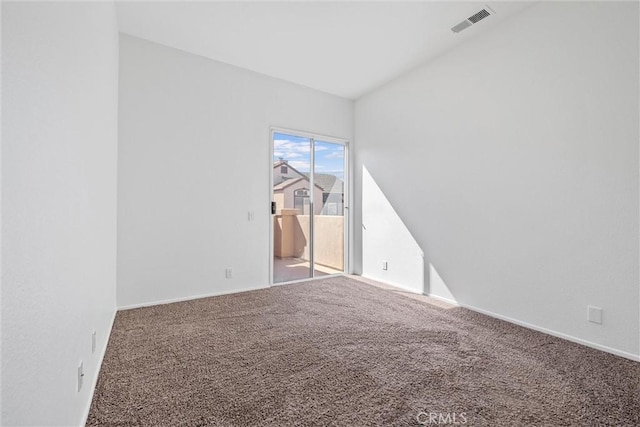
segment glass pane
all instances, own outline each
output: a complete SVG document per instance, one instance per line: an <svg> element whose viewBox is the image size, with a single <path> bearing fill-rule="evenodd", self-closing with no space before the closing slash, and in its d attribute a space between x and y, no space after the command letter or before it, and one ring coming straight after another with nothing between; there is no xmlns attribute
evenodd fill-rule
<svg viewBox="0 0 640 427"><path fill-rule="evenodd" d="M314 162L314 187L315 197L319 202L314 210L315 214L313 222L314 226L314 264L316 276L344 272L344 203L345 191L344 187L345 171L345 145L319 141L315 141Z"/></svg>
<svg viewBox="0 0 640 427"><path fill-rule="evenodd" d="M274 283L278 283L304 279L311 277L310 258L310 199L311 195L309 178L311 159L311 139L278 133L274 133L273 168L273 189L272 200L276 205L276 211L273 217L274 268L273 275Z"/></svg>

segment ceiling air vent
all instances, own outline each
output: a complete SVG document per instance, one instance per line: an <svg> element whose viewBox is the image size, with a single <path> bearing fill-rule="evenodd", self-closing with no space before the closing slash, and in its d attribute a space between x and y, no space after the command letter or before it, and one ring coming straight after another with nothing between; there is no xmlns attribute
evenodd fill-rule
<svg viewBox="0 0 640 427"><path fill-rule="evenodd" d="M492 9L487 6L458 24L452 27L451 29L454 33L458 33L474 24L491 15L495 13Z"/></svg>

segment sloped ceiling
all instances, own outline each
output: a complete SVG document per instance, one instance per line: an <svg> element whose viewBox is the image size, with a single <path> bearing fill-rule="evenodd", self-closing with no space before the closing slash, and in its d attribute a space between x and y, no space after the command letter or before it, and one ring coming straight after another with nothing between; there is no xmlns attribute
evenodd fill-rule
<svg viewBox="0 0 640 427"><path fill-rule="evenodd" d="M474 2L180 2L139 2L119 1L117 5L119 27L121 32L247 69L350 99L355 99L465 41L492 29L501 21L529 6L531 2L492 2L487 4L497 13L456 35L449 29L484 7L486 3Z"/></svg>

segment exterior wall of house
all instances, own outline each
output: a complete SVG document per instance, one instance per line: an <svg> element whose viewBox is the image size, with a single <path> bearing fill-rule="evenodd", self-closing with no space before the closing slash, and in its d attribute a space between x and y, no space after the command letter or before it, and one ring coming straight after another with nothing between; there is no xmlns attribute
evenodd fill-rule
<svg viewBox="0 0 640 427"><path fill-rule="evenodd" d="M273 199L276 203L276 211L278 212L282 209L295 209L295 191L301 189L309 189L309 182L305 180L302 180L282 189L274 191ZM316 214L320 214L323 208L323 192L317 188L313 195L314 199L314 211Z"/></svg>

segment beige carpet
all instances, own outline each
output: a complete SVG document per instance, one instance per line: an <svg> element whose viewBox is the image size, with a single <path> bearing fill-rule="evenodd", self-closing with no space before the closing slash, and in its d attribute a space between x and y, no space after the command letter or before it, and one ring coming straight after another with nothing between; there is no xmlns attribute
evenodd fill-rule
<svg viewBox="0 0 640 427"><path fill-rule="evenodd" d="M302 284L118 312L88 419L88 425L117 426L299 426L432 425L460 424L485 426L605 426L640 426L640 364L458 308L444 308L429 304L427 299L373 286L343 276Z"/></svg>

